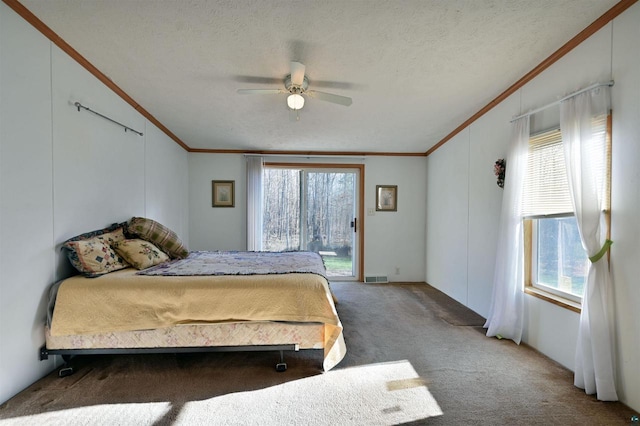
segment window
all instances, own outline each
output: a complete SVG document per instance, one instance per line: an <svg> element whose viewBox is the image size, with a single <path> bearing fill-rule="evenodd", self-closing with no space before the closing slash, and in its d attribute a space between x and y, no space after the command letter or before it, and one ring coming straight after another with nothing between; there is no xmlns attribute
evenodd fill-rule
<svg viewBox="0 0 640 426"><path fill-rule="evenodd" d="M524 218L525 246L525 291L574 310L579 310L589 261L581 242L577 223L574 213L566 173L561 131L554 129L530 137L528 160L523 199L521 207ZM610 135L607 117L603 116L593 122L592 132L607 132L607 157L602 164L591 164L592 167L605 167L607 172L605 186L607 195L609 194L610 178ZM605 208L608 215L609 200Z"/></svg>
<svg viewBox="0 0 640 426"><path fill-rule="evenodd" d="M571 215L566 217L532 219L532 232L535 240L532 246L532 271L531 281L532 285L556 295L566 298L575 302L581 302L585 278L588 268L588 259L581 242L577 224L575 217Z"/></svg>

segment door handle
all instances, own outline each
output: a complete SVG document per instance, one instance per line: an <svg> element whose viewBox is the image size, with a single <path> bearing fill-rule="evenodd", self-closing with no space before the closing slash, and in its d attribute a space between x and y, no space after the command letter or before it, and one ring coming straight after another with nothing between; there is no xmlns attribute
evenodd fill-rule
<svg viewBox="0 0 640 426"><path fill-rule="evenodd" d="M354 229L354 233L357 232L357 218L355 218L351 221L350 226Z"/></svg>

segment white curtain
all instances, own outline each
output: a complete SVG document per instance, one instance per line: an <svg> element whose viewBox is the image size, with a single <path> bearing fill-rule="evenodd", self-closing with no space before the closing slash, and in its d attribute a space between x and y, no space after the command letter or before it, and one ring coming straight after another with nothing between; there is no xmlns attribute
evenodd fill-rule
<svg viewBox="0 0 640 426"><path fill-rule="evenodd" d="M264 166L263 157L253 156L247 157L247 251L262 251L262 227L263 223L262 219L263 199L263 174Z"/></svg>
<svg viewBox="0 0 640 426"><path fill-rule="evenodd" d="M584 290L576 351L574 384L589 394L597 393L598 400L613 401L618 400L614 379L615 378L612 334L611 281L607 255L602 256L607 250L611 242L606 239L607 228L605 215L603 211L607 207L606 164L606 132L594 132L593 126L594 118L608 114L610 105L609 87L601 87L591 91L580 94L561 103L561 128L569 186L582 243L590 259Z"/></svg>
<svg viewBox="0 0 640 426"><path fill-rule="evenodd" d="M521 339L523 327L523 305L524 259L523 226L521 210L521 202L523 191L523 183L526 172L529 141L529 115L513 122L512 133L512 140L506 160L506 170L496 257L493 286L492 302L487 320L484 326L487 330L487 336L491 337L508 338L519 344Z"/></svg>

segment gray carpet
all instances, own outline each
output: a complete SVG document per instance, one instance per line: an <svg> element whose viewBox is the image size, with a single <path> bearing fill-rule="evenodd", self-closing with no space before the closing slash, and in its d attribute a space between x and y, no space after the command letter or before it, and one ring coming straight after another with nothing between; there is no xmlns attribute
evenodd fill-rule
<svg viewBox="0 0 640 426"><path fill-rule="evenodd" d="M357 424L510 425L629 425L633 411L619 403L603 403L574 387L572 373L527 347L485 337L482 318L433 288L423 284L377 284L333 283L332 287L339 301L337 308L344 326L348 352L346 358L330 372L321 373L321 351L309 351L287 354L288 372L278 374L273 368L278 359L275 353L228 353L141 355L84 357L73 361L78 372L60 380L54 372L0 406L0 424L168 425L172 424L339 425Z"/></svg>

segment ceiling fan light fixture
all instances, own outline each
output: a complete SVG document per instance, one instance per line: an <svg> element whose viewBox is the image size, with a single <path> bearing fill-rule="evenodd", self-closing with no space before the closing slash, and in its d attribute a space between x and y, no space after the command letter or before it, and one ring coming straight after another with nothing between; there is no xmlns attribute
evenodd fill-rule
<svg viewBox="0 0 640 426"><path fill-rule="evenodd" d="M287 103L289 108L293 110L301 110L304 105L304 98L299 94L292 94L287 97Z"/></svg>

